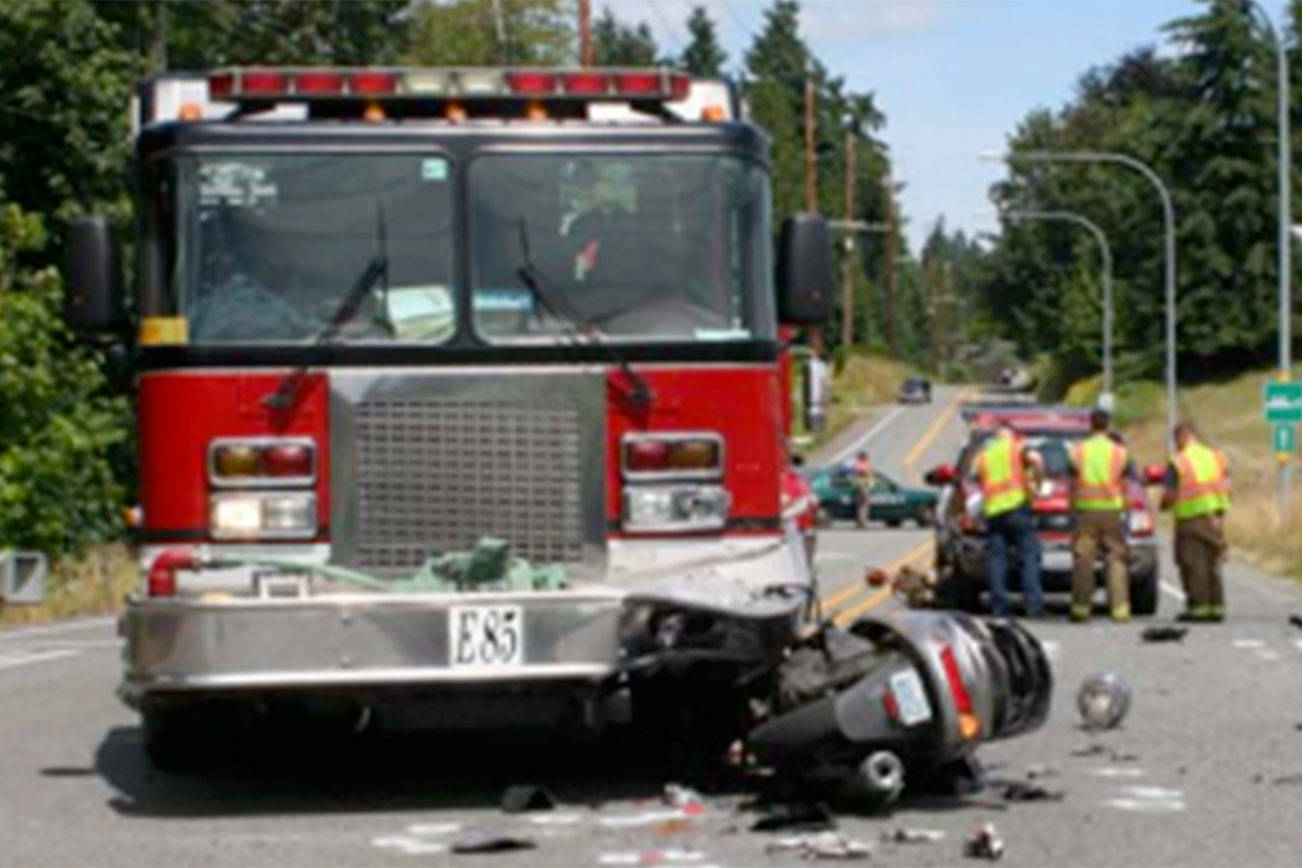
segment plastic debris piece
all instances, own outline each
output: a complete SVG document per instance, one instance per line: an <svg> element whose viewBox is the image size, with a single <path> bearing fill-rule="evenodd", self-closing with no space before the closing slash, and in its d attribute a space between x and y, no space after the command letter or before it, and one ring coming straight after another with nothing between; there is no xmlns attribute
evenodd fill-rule
<svg viewBox="0 0 1302 868"><path fill-rule="evenodd" d="M577 813L560 813L549 812L545 813L537 813L528 817L528 820L535 825L544 826L556 826L573 825L581 822L582 816Z"/></svg>
<svg viewBox="0 0 1302 868"><path fill-rule="evenodd" d="M670 783L665 785L662 795L662 799L665 804L682 810L689 815L698 815L706 812L706 805L702 796L696 790L674 783Z"/></svg>
<svg viewBox="0 0 1302 868"><path fill-rule="evenodd" d="M883 832L881 837L884 842L903 844L932 843L944 839L946 833L941 830L918 828L897 827L895 829Z"/></svg>
<svg viewBox="0 0 1302 868"><path fill-rule="evenodd" d="M855 839L846 838L834 832L828 831L812 835L780 838L766 845L766 853L793 851L808 859L835 859L840 860L871 858L871 848L866 842Z"/></svg>
<svg viewBox="0 0 1302 868"><path fill-rule="evenodd" d="M996 861L1002 858L1004 851L1004 843L993 824L984 824L976 829L964 844L964 855L970 858L978 858Z"/></svg>
<svg viewBox="0 0 1302 868"><path fill-rule="evenodd" d="M1295 614L1289 615L1289 623L1297 627L1302 628L1302 616Z"/></svg>
<svg viewBox="0 0 1302 868"><path fill-rule="evenodd" d="M1034 780L1059 776L1059 771L1055 768L1046 764L1035 764L1028 767L1026 771L1026 777L1030 780Z"/></svg>
<svg viewBox="0 0 1302 868"><path fill-rule="evenodd" d="M754 822L751 827L751 831L774 831L787 829L815 831L835 828L836 822L827 805L821 802L807 803L780 803L769 807L764 815Z"/></svg>
<svg viewBox="0 0 1302 868"><path fill-rule="evenodd" d="M1070 756L1077 757L1087 757L1103 755L1107 753L1107 749L1104 745L1097 743L1092 743L1086 747L1072 751Z"/></svg>
<svg viewBox="0 0 1302 868"><path fill-rule="evenodd" d="M1084 680L1077 694L1077 706L1087 728L1097 730L1115 728L1125 716L1130 706L1131 692L1127 683L1114 673L1105 671L1093 674Z"/></svg>
<svg viewBox="0 0 1302 868"><path fill-rule="evenodd" d="M1142 641L1150 643L1181 641L1188 632L1188 627L1166 626L1152 626L1143 630L1141 634Z"/></svg>
<svg viewBox="0 0 1302 868"><path fill-rule="evenodd" d="M453 841L451 847L452 852L461 854L482 853L493 853L536 848L536 843L531 839L515 835L488 831L469 833Z"/></svg>
<svg viewBox="0 0 1302 868"><path fill-rule="evenodd" d="M635 866L696 863L703 861L705 857L704 852L678 849L655 849L639 852L619 851L600 854L598 858L599 864L613 866Z"/></svg>
<svg viewBox="0 0 1302 868"><path fill-rule="evenodd" d="M412 824L407 827L407 834L421 836L434 836L449 835L461 830L461 824L454 822L446 822L442 823L428 823Z"/></svg>
<svg viewBox="0 0 1302 868"><path fill-rule="evenodd" d="M521 813L529 811L552 810L555 806L555 800L545 788L533 785L514 785L506 787L501 800L501 810L506 813Z"/></svg>
<svg viewBox="0 0 1302 868"><path fill-rule="evenodd" d="M1021 802L1032 801L1061 801L1064 796L1062 791L1048 789L1037 784L1020 781L1013 781L1006 784L1001 791L1001 795L1004 800Z"/></svg>

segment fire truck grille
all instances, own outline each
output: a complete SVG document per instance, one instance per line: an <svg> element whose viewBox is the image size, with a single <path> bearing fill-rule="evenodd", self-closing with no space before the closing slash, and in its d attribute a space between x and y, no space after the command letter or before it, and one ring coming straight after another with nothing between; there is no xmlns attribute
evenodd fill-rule
<svg viewBox="0 0 1302 868"><path fill-rule="evenodd" d="M371 398L357 405L356 450L357 566L378 571L414 569L436 552L472 547L482 535L495 535L510 542L513 552L537 562L579 562L583 556L581 485L580 413L575 407L469 402L451 400Z"/></svg>

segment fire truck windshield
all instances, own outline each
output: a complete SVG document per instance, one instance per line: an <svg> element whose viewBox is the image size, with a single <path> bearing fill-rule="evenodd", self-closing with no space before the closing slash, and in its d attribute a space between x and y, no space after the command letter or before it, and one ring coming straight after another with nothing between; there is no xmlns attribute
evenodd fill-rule
<svg viewBox="0 0 1302 868"><path fill-rule="evenodd" d="M520 239L527 236L532 264L597 337L614 340L711 341L772 337L773 324L767 175L760 167L735 156L716 154L497 154L475 158L469 172L472 299L474 326L481 337L494 342L565 341L571 326L540 302L520 275L524 257Z"/></svg>
<svg viewBox="0 0 1302 868"><path fill-rule="evenodd" d="M173 166L177 195L161 197L175 201L177 233L170 264L175 308L188 319L189 340L195 343L312 341L327 327L358 278L377 257L386 263L384 279L376 281L349 320L340 324L334 340L443 342L455 332L452 179L448 160L429 154L296 153L238 153L179 156Z"/></svg>

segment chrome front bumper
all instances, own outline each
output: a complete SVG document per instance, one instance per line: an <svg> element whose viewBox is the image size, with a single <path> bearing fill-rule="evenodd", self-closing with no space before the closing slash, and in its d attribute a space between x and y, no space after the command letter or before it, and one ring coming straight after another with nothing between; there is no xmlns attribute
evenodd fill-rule
<svg viewBox="0 0 1302 868"><path fill-rule="evenodd" d="M617 672L620 622L624 595L612 590L501 594L415 594L393 595L351 594L288 599L228 599L216 601L132 599L123 615L125 675L120 692L125 702L136 707L147 694L161 693L399 686L601 681ZM509 667L457 667L450 665L449 608L467 605L513 604L522 607L524 630L523 664Z"/></svg>

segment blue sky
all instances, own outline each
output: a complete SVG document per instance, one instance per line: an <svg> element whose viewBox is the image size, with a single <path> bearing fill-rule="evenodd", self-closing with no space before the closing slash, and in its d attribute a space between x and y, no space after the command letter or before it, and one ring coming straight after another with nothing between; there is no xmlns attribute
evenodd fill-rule
<svg viewBox="0 0 1302 868"><path fill-rule="evenodd" d="M999 165L977 160L980 151L1001 148L1016 123L1033 107L1059 108L1073 96L1076 81L1089 67L1110 62L1133 47L1162 43L1162 24L1199 10L1194 0L806 0L802 5L802 33L823 62L854 89L874 92L889 121L882 135L892 150L899 179L906 183L903 201L911 247L915 250L938 216L969 232L995 229L985 191L1003 173ZM665 49L680 49L687 39L683 22L696 2L703 2L717 23L731 65L739 63L753 33L761 27L767 2L759 0L618 0L609 4L621 20L646 20ZM1283 0L1265 0L1277 28L1285 21Z"/></svg>

